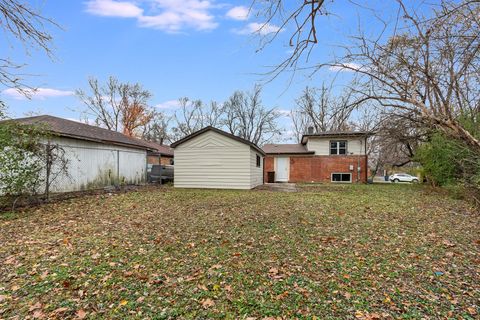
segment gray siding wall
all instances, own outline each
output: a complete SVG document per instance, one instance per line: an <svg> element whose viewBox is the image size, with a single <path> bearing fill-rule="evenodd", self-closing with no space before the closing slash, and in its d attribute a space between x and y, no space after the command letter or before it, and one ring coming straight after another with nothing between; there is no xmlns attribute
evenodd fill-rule
<svg viewBox="0 0 480 320"><path fill-rule="evenodd" d="M192 139L176 147L174 151L175 164L174 181L174 186L182 188L213 188L236 189L250 189L252 184L251 177L251 157L250 146L212 131L208 131L203 134Z"/></svg>
<svg viewBox="0 0 480 320"><path fill-rule="evenodd" d="M65 155L69 162L68 167L68 176L59 176L54 182L52 186L52 192L65 192L101 188L119 183L132 184L138 184L145 183L146 175L146 151L138 149L98 143L74 139L55 137L51 139L52 143L60 145L65 151Z"/></svg>

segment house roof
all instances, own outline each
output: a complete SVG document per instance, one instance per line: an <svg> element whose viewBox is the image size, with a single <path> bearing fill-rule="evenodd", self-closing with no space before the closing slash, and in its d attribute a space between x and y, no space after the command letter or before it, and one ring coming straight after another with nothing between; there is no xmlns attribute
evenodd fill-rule
<svg viewBox="0 0 480 320"><path fill-rule="evenodd" d="M157 154L163 156L169 157L173 157L174 155L173 149L169 146L156 143L157 142L145 141L145 143L151 147L151 148L155 150L150 153Z"/></svg>
<svg viewBox="0 0 480 320"><path fill-rule="evenodd" d="M336 137L338 138L343 137L367 137L373 135L374 133L370 131L326 131L322 132L313 134L305 134L302 136L301 143L305 144L309 137L321 137L325 138Z"/></svg>
<svg viewBox="0 0 480 320"><path fill-rule="evenodd" d="M250 146L251 147L256 150L263 155L265 155L265 152L255 144L247 140L242 138L226 132L222 130L215 128L211 126L208 126L191 134L171 144L171 148L175 148L180 145L206 132L211 131L212 131L235 140Z"/></svg>
<svg viewBox="0 0 480 320"><path fill-rule="evenodd" d="M304 145L300 144L266 144L262 148L266 154L314 154L314 151L308 151L306 147Z"/></svg>
<svg viewBox="0 0 480 320"><path fill-rule="evenodd" d="M43 115L31 117L14 119L5 121L12 121L26 125L38 125L45 126L45 130L47 130L54 134L64 137L96 142L106 144L111 144L147 150L155 150L148 143L142 140L130 137L118 132L74 121L48 115Z"/></svg>

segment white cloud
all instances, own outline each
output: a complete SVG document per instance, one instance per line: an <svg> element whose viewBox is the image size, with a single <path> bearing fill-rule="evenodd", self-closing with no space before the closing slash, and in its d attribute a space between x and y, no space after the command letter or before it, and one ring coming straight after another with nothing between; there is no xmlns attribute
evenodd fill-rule
<svg viewBox="0 0 480 320"><path fill-rule="evenodd" d="M335 65L329 67L330 72L331 71L338 72L356 72L354 71L359 70L363 67L361 65L354 63L345 63L341 64Z"/></svg>
<svg viewBox="0 0 480 320"><path fill-rule="evenodd" d="M289 117L291 113L291 110L282 109L278 109L276 110L281 116L285 117Z"/></svg>
<svg viewBox="0 0 480 320"><path fill-rule="evenodd" d="M250 9L246 7L242 6L237 6L232 8L226 13L226 17L231 19L238 20L242 21L247 20L250 12Z"/></svg>
<svg viewBox="0 0 480 320"><path fill-rule="evenodd" d="M26 89L19 90L12 88L8 89L4 90L3 89L2 94L14 99L21 100L26 99L26 96L30 97L33 99L44 100L48 98L70 96L76 94L72 91L67 91L48 88Z"/></svg>
<svg viewBox="0 0 480 320"><path fill-rule="evenodd" d="M90 0L87 4L87 12L95 15L126 18L136 18L140 27L156 29L171 33L176 33L188 28L196 30L211 30L219 26L211 12L214 7L212 1L206 0L184 0L180 2L177 0L139 0L135 2L127 1L122 2L110 0ZM140 6L148 6L148 12Z"/></svg>
<svg viewBox="0 0 480 320"><path fill-rule="evenodd" d="M86 3L87 8L86 11L94 15L112 17L133 18L141 16L144 11L135 4L131 2L124 1L104 0L91 0Z"/></svg>
<svg viewBox="0 0 480 320"><path fill-rule="evenodd" d="M163 102L156 105L155 104L155 108L162 109L175 109L180 107L180 102L177 100L170 100Z"/></svg>
<svg viewBox="0 0 480 320"><path fill-rule="evenodd" d="M283 31L278 26L268 23L261 23L253 22L248 24L243 28L234 30L235 33L243 35L249 35L253 34L266 35L273 33L279 32Z"/></svg>

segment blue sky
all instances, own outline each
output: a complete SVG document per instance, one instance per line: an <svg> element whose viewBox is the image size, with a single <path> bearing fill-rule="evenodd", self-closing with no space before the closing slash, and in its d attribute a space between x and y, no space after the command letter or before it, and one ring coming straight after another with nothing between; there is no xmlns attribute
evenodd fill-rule
<svg viewBox="0 0 480 320"><path fill-rule="evenodd" d="M261 17L245 17L245 9L250 5L251 1L191 0L103 0L77 1L31 0L32 7L41 8L42 14L53 19L62 26L63 30L51 29L54 36L55 56L53 61L40 52L33 51L26 55L23 48L13 39L8 39L10 46L0 48L0 54L27 64L23 71L33 75L26 78L29 84L40 89L29 101L2 87L1 99L7 103L11 116L18 117L30 112L55 115L67 118L79 119L83 105L72 93L79 88L87 89L87 80L90 75L103 81L112 75L126 82L138 82L154 94L150 103L168 113L175 112L175 100L185 96L195 99L224 101L235 90L249 90L256 83L266 79L260 73L271 70L267 67L280 62L288 56L288 29L281 33L279 39L258 53L260 37L252 35L262 21ZM322 28L319 32L320 41L311 57L311 61L326 61L338 52L337 44L346 43L349 34L356 31L360 20L363 27L375 31L377 27L368 23L369 14L345 0L339 0L332 3L327 1L329 8L335 15L322 18ZM294 100L305 86L320 86L323 81L330 81L336 72L325 70L312 77L298 73L291 84L289 74L284 74L264 86L263 100L265 105L283 110L290 110L294 105ZM374 7L383 12L396 12L394 1L373 1ZM289 124L288 119L283 119L282 124L288 130ZM269 30L276 30L273 22Z"/></svg>

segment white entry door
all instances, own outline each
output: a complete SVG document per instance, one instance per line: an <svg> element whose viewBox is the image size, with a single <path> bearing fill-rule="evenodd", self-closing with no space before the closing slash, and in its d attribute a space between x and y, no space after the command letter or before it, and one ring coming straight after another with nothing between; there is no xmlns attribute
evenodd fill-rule
<svg viewBox="0 0 480 320"><path fill-rule="evenodd" d="M275 172L276 178L275 180L279 182L288 182L289 180L289 164L290 162L288 157L277 157L276 160L276 167Z"/></svg>

